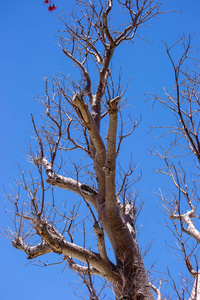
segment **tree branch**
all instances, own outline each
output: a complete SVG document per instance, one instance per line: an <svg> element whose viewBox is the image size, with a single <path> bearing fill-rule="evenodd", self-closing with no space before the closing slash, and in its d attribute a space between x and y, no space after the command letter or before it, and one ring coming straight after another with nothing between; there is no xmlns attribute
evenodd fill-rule
<svg viewBox="0 0 200 300"><path fill-rule="evenodd" d="M107 137L107 148L106 163L105 167L106 183L106 210L112 211L112 213L116 213L117 206L116 201L115 180L115 176L116 154L116 145L117 123L117 115L118 111L117 106L120 99L120 96L115 97L117 98L112 99L109 103L109 125Z"/></svg>
<svg viewBox="0 0 200 300"><path fill-rule="evenodd" d="M47 174L48 178L46 181L51 184L62 189L65 189L74 192L79 195L85 197L83 198L95 207L96 207L96 198L97 192L88 185L84 184L81 183L76 180L62 176L53 171L51 164L49 163L45 157L41 158L36 158L37 163L41 163L45 169Z"/></svg>
<svg viewBox="0 0 200 300"><path fill-rule="evenodd" d="M193 210L191 210L186 213L181 215L179 214L171 214L170 217L171 219L178 220L182 219L186 224L188 228L187 229L187 230L183 228L183 231L194 238L199 244L200 242L200 233L196 228L191 218L193 218L195 215Z"/></svg>
<svg viewBox="0 0 200 300"><path fill-rule="evenodd" d="M88 107L81 98L80 94L75 94L72 101L74 105L77 109L80 119L84 122L84 124L87 129L91 139L96 151L96 158L100 167L103 168L105 164L105 146L95 123L89 111Z"/></svg>
<svg viewBox="0 0 200 300"><path fill-rule="evenodd" d="M87 275L88 275L89 272L92 275L96 275L101 276L101 274L98 270L94 268L89 266L87 267L86 267L79 265L76 263L74 261L70 256L67 256L65 257L68 263L69 267L72 271L75 271L80 274Z"/></svg>
<svg viewBox="0 0 200 300"><path fill-rule="evenodd" d="M112 8L113 3L112 0L108 0L108 5L107 9L103 12L103 29L107 38L110 43L111 47L114 47L114 42L112 37L109 31L107 21L108 15Z"/></svg>
<svg viewBox="0 0 200 300"><path fill-rule="evenodd" d="M86 81L86 86L83 92L85 94L83 95L88 95L91 101L92 97L91 88L91 80L88 72L84 66L83 63L79 62L76 58L65 49L63 49L64 54L67 56L78 65L79 68L81 69Z"/></svg>
<svg viewBox="0 0 200 300"><path fill-rule="evenodd" d="M104 261L108 261L109 263L109 261L106 251L104 236L104 232L102 228L101 229L98 223L99 222L94 222L96 223L94 224L93 228L95 232L97 237L98 243L97 243L100 256L101 256Z"/></svg>
<svg viewBox="0 0 200 300"><path fill-rule="evenodd" d="M94 268L102 274L104 274L101 276L111 276L111 273L113 278L113 271L117 269L116 268L112 263L107 261L105 262L100 256L100 255L92 251L79 246L73 243L67 242L64 238L55 228L45 221L42 221L34 225L37 232L48 245L52 248L54 252L75 258L85 263L89 263Z"/></svg>
<svg viewBox="0 0 200 300"><path fill-rule="evenodd" d="M13 247L14 247L17 249L21 250L27 254L29 256L26 258L31 259L33 259L37 257L48 253L52 253L53 251L51 247L44 241L41 243L35 246L29 246L23 242L23 241L22 237L16 237L12 242Z"/></svg>
<svg viewBox="0 0 200 300"><path fill-rule="evenodd" d="M157 299L155 300L162 300L162 296L160 291L160 287L159 289L155 287L152 283L149 283L154 292L156 292L157 296Z"/></svg>

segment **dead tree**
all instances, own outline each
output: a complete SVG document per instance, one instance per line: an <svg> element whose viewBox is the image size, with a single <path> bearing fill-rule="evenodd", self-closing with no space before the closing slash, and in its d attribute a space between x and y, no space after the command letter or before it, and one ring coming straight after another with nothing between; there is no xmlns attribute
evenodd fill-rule
<svg viewBox="0 0 200 300"><path fill-rule="evenodd" d="M120 187L116 182L116 163L121 143L128 134L123 131L123 122L120 117L124 99L124 92L120 75L118 83L111 64L115 51L125 43L132 42L138 36L140 28L153 18L159 14L159 4L153 0L115 1L91 1L77 0L78 10L74 11L69 15L61 17L65 29L61 33L59 46L64 54L78 69L70 76L60 74L57 78L45 79L46 87L46 96L38 99L44 107L43 119L40 128L32 115L35 139L38 144L36 151L30 146L29 159L36 169L28 173L21 172L21 180L16 181L18 188L13 195L7 195L14 205L15 209L15 230L12 243L14 247L25 252L30 260L52 252L62 255L63 261L67 261L70 269L80 274L83 278L88 277L85 282L89 289L91 299L99 299L93 287L91 276L97 275L110 282L116 299L154 299L152 291L137 242L135 230L135 204L128 195L128 187L132 184L127 181L134 168L132 165L123 175ZM81 222L76 220L80 218L75 203L71 208L63 201L55 197L59 189L70 191L70 199L73 204L74 194L78 195L88 210L87 214L82 212L82 225L86 218L93 222L93 229L96 236L98 252L84 246L76 243L75 227ZM74 163L74 177L68 175L71 162L68 154L70 150L77 151L78 162ZM108 257L105 241L105 233L108 238L114 254L115 263ZM122 122L118 134L118 122ZM138 124L133 124L132 131ZM84 240L87 237L85 231Z"/></svg>
<svg viewBox="0 0 200 300"><path fill-rule="evenodd" d="M172 65L174 74L174 86L170 94L165 89L165 96L162 98L155 96L153 97L174 114L176 121L174 125L165 126L165 134L170 134L173 138L172 142L167 150L157 151L153 153L165 161L165 168L158 170L158 172L167 175L171 180L175 189L171 189L171 194L168 193L159 195L162 201L167 215L171 221L171 226L168 221L167 225L173 233L177 240L177 259L183 261L191 277L187 279L182 277L181 282L182 289L177 287L174 283L173 286L179 299L185 299L196 300L200 299L199 251L200 237L199 224L199 178L200 156L200 101L199 97L200 93L200 82L199 63L198 59L194 58L195 52L191 44L191 36L188 40L183 35L179 40L170 47L166 44L166 51ZM182 53L178 60L173 58L175 53Z"/></svg>
<svg viewBox="0 0 200 300"><path fill-rule="evenodd" d="M95 289L92 278L98 276L110 283L116 299L153 300L153 290L158 300L162 300L161 289L149 282L137 242L137 233L135 228L137 197L130 192L130 187L134 181L129 179L136 167L131 164L125 173L121 168L117 169L117 161L123 139L130 135L138 124L134 123L129 133L124 132L124 124L122 118L122 110L126 88L121 82L121 74L116 81L116 75L112 66L115 51L126 43L133 42L140 32L140 27L159 14L159 4L153 0L113 1L93 1L77 0L78 10L62 18L64 29L60 34L59 46L66 58L70 60L77 69L71 75L59 74L57 78L45 79L46 91L45 97L38 98L44 109L40 128L32 115L36 149L31 144L28 158L34 167L31 171L21 172L21 179L16 179L16 188L13 193L6 196L14 206L14 215L13 219L15 230L10 231L13 246L25 252L30 260L52 253L59 254L61 264L66 262L68 267L80 276L88 291L90 299L100 299L100 292ZM175 114L177 122L175 126L168 126L168 133L174 134L174 140L166 151L154 153L164 160L166 167L157 171L170 177L175 188L170 195L159 194L171 223L167 225L177 239L179 256L185 264L191 278L182 278L182 291L174 282L169 272L173 287L179 299L200 300L199 248L200 236L198 225L200 143L199 138L200 123L199 118L200 105L199 94L199 62L189 56L191 47L190 42L182 38L171 47L166 46L166 50L173 67L175 82L173 90L169 93L165 90L165 98L153 97ZM177 64L173 58L172 51L181 41L184 51ZM87 237L91 223L95 238L93 244L88 246ZM112 254L108 254L108 244L105 240L106 235L112 248ZM184 68L184 63L189 60L191 68ZM82 201L77 206L77 197ZM80 232L83 237L81 245Z"/></svg>

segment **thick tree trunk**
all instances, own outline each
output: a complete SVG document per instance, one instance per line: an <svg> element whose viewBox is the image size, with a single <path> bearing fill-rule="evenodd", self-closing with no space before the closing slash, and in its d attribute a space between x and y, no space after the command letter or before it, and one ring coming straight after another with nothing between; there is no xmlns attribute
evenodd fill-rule
<svg viewBox="0 0 200 300"><path fill-rule="evenodd" d="M118 217L116 218L113 214L105 213L102 219L102 224L105 231L112 245L115 255L116 262L119 274L119 281L112 283L116 298L121 299L128 297L125 299L136 300L144 299L152 300L154 299L151 287L150 286L149 281L143 262L139 248L136 241L132 236L127 226L122 217L120 212L118 210Z"/></svg>
<svg viewBox="0 0 200 300"><path fill-rule="evenodd" d="M145 300L154 300L154 296L153 296L151 287L150 286L142 260L141 260L137 269L132 275L127 278L124 277L126 276L122 276L119 281L114 284L113 285L113 289L117 300L119 299L140 300L144 299Z"/></svg>

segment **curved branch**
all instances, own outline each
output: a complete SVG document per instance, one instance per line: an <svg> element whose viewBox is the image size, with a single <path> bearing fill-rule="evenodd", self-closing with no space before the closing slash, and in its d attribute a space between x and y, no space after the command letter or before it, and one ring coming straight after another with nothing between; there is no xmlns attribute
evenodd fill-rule
<svg viewBox="0 0 200 300"><path fill-rule="evenodd" d="M80 274L87 275L88 275L89 272L92 275L97 275L101 276L101 274L98 270L94 268L89 266L87 267L82 266L77 264L70 256L65 256L66 259L68 263L69 268L73 271L75 271Z"/></svg>
<svg viewBox="0 0 200 300"><path fill-rule="evenodd" d="M173 45L169 48L165 42L166 50L166 51L171 62L174 70L175 79L176 95L176 99L177 113L180 119L179 122L181 123L182 127L183 134L188 142L189 146L197 158L200 163L200 154L198 144L196 146L196 144L189 129L183 116L183 112L181 108L181 95L180 88L179 75L181 71L181 67L183 63L187 57L191 46L190 41L191 43L191 38L189 35L189 39L187 45L184 44L185 48L184 47L184 52L179 61L177 67L170 53L170 51L174 46L174 45L179 42L184 38L182 37Z"/></svg>
<svg viewBox="0 0 200 300"><path fill-rule="evenodd" d="M74 146L72 149L65 149L65 151L68 151L73 150L78 148L82 150L88 154L90 157L91 155L90 150L88 146L88 142L86 138L87 138L86 134L85 133L85 129L83 133L84 133L84 136L86 140L87 145L87 149L82 146L76 142L72 137L71 139L70 130L70 126L72 122L72 119L70 119L67 127L67 140L71 142ZM62 149L61 146L60 148Z"/></svg>
<svg viewBox="0 0 200 300"><path fill-rule="evenodd" d="M200 233L196 228L191 218L195 217L194 216L194 211L192 210L186 213L181 215L180 214L174 215L176 214L171 214L170 218L172 219L179 220L181 220L180 219L184 221L188 228L186 229L182 228L183 231L187 234L191 236L199 243L200 243Z"/></svg>
<svg viewBox="0 0 200 300"><path fill-rule="evenodd" d="M55 228L45 221L40 221L39 223L35 224L35 228L37 232L42 238L53 250L53 252L61 254L72 257L90 265L102 274L102 276L115 277L117 276L117 269L112 262L105 261L101 258L99 254L92 251L79 246L73 243L68 242L64 238ZM116 276L115 274L116 271Z"/></svg>
<svg viewBox="0 0 200 300"><path fill-rule="evenodd" d="M41 243L35 246L29 246L25 243L23 241L22 237L16 237L12 242L13 247L17 249L21 250L27 254L29 256L26 258L31 259L33 259L37 257L48 253L52 253L53 251L51 247L44 241Z"/></svg>
<svg viewBox="0 0 200 300"><path fill-rule="evenodd" d="M106 11L103 12L103 30L106 36L109 41L111 46L113 47L114 46L114 42L112 37L109 31L107 23L107 19L108 15L112 8L113 3L112 0L109 0L108 2L108 6L106 10Z"/></svg>
<svg viewBox="0 0 200 300"><path fill-rule="evenodd" d="M72 101L74 105L77 109L80 119L84 122L84 124L87 129L91 139L96 151L97 160L100 167L103 168L105 164L105 146L98 129L89 111L88 107L81 98L79 94L75 94Z"/></svg>
<svg viewBox="0 0 200 300"><path fill-rule="evenodd" d="M83 63L82 63L79 61L71 54L66 50L64 49L62 49L65 55L69 57L72 61L74 61L80 69L81 69L86 81L86 86L84 90L84 95L88 95L90 99L92 99L91 86L91 80L88 72L84 66Z"/></svg>
<svg viewBox="0 0 200 300"><path fill-rule="evenodd" d="M160 287L159 289L155 287L152 283L148 283L150 284L150 286L157 295L157 299L155 300L162 300L162 296L160 291Z"/></svg>
<svg viewBox="0 0 200 300"><path fill-rule="evenodd" d="M41 158L37 158L37 163L38 163L42 164L46 171L47 177L48 175L47 183L49 183L56 186L57 187L71 191L81 196L84 196L84 199L94 206L96 209L96 198L97 194L95 190L90 187L89 185L83 184L72 178L65 177L60 175L53 171L52 166L45 157Z"/></svg>
<svg viewBox="0 0 200 300"><path fill-rule="evenodd" d="M122 41L126 40L129 35L130 34L131 34L133 30L135 31L136 31L137 27L140 24L137 24L137 21L141 12L141 9L136 15L135 13L135 18L133 20L131 25L127 26L124 30L115 40L115 45L119 45ZM133 32L133 33L129 39L132 39L134 35L135 32ZM135 28L135 30L133 29Z"/></svg>

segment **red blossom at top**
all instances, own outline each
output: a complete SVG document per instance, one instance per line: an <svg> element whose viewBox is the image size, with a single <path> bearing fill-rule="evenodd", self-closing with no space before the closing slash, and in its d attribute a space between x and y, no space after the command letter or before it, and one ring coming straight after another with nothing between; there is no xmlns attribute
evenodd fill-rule
<svg viewBox="0 0 200 300"><path fill-rule="evenodd" d="M48 0L44 0L45 5L46 4L49 4L51 2Z"/></svg>
<svg viewBox="0 0 200 300"><path fill-rule="evenodd" d="M54 3L52 6L51 4L48 8L49 11L52 11L56 9L57 7L57 5L56 7Z"/></svg>

